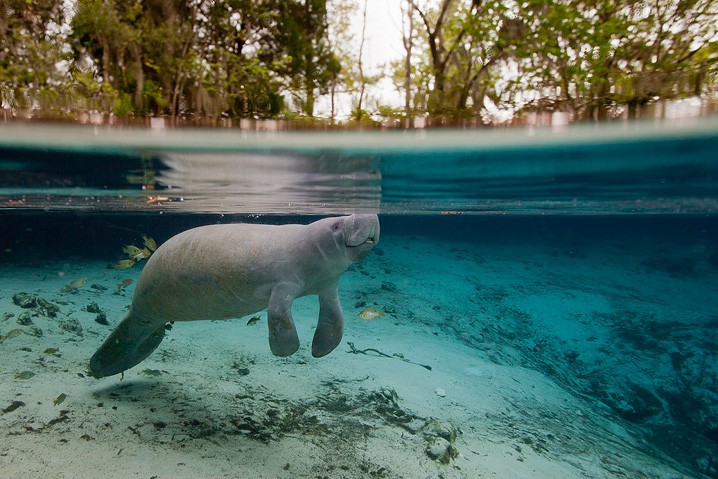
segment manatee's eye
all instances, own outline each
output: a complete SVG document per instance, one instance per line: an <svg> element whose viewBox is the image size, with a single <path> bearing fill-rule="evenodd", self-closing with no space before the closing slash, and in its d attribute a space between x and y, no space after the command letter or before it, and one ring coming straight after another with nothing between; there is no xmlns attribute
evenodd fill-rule
<svg viewBox="0 0 718 479"><path fill-rule="evenodd" d="M338 223L334 223L332 226L332 231L335 232L339 231L340 227Z"/></svg>

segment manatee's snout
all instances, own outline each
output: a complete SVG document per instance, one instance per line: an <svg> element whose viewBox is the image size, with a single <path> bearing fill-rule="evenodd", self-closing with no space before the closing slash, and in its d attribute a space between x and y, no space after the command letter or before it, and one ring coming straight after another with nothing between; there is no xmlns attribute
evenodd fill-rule
<svg viewBox="0 0 718 479"><path fill-rule="evenodd" d="M358 214L347 217L345 242L349 249L352 261L358 261L365 257L368 253L379 241L380 231L378 216L374 214Z"/></svg>

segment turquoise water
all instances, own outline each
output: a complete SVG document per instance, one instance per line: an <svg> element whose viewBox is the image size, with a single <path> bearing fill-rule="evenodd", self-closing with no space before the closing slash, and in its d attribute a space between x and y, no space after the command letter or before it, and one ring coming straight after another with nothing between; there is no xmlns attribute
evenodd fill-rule
<svg viewBox="0 0 718 479"><path fill-rule="evenodd" d="M21 126L4 126L0 138L1 179L0 196L5 211L45 211L154 213L271 214L330 214L350 212L376 212L388 214L416 214L452 211L468 214L640 214L714 214L716 210L716 161L718 120L711 118L681 123L642 123L548 129L339 133L269 133L228 130L143 130L103 128L54 128L28 129ZM147 203L150 196L165 199Z"/></svg>
<svg viewBox="0 0 718 479"><path fill-rule="evenodd" d="M99 471L107 477L353 477L718 477L718 153L718 122L712 118L685 124L647 123L573 127L559 130L423 131L380 133L271 133L0 126L0 435L0 465L23 478L60 471L71 478ZM321 217L353 213L379 213L382 239L369 256L343 274L338 292L345 316L345 336L337 350L318 361L307 353L318 310L314 298L299 299L293 308L302 346L288 359L273 358L266 343L266 312L254 327L248 318L175 324L156 353L121 377L96 380L86 374L88 359L124 315L144 262L116 270L124 245L142 245L144 233L160 244L188 228L214 223L308 223ZM357 316L366 307L384 314L371 321ZM80 454L91 457L93 466L73 458ZM23 306L18 292L36 300Z"/></svg>

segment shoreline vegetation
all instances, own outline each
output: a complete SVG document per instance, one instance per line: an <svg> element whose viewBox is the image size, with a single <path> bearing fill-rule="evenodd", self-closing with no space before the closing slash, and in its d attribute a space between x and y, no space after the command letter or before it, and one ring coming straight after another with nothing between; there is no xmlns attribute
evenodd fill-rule
<svg viewBox="0 0 718 479"><path fill-rule="evenodd" d="M693 111L684 117L718 111L718 0L636 2L632 0L593 2L561 0L512 2L464 0L400 0L397 23L403 40L399 58L378 68L370 69L366 57L368 0L260 0L249 2L218 0L109 0L43 1L7 0L0 7L0 122L14 120L55 121L97 124L232 127L260 129L312 129L470 127L535 124L540 125L619 119L671 117L671 108ZM384 96L390 90L395 101Z"/></svg>
<svg viewBox="0 0 718 479"><path fill-rule="evenodd" d="M155 129L174 128L192 128L233 129L253 131L338 131L371 130L432 129L474 129L504 127L560 127L572 123L601 121L608 122L657 119L666 120L714 116L718 115L718 98L703 99L693 98L669 102L657 102L644 109L641 113L630 118L626 115L601 120L589 119L578 119L567 113L549 111L529 112L497 125L483 123L480 118L455 118L420 116L410 118L392 117L334 120L322 117L230 118L199 118L156 116L128 117L116 117L112 113L78 110L63 112L32 110L11 111L0 108L0 124L66 124L147 128Z"/></svg>

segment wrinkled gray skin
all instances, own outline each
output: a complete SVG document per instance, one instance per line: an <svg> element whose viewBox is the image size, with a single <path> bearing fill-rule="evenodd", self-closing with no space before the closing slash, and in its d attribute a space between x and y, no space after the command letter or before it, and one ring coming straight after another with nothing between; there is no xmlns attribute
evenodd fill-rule
<svg viewBox="0 0 718 479"><path fill-rule="evenodd" d="M307 225L284 225L280 226L241 224L203 226L180 233L161 245L149 259L139 278L129 312L90 360L90 373L97 378L118 374L138 364L151 354L163 339L166 323L173 321L212 320L235 318L267 309L270 350L276 356L289 356L299 349L299 340L291 314L291 305L295 298L318 294L320 307L319 318L312 345L312 356L321 357L332 351L341 341L343 329L343 317L337 290L339 278L349 265L364 258L379 240L379 224L377 215L353 215L323 219Z"/></svg>

